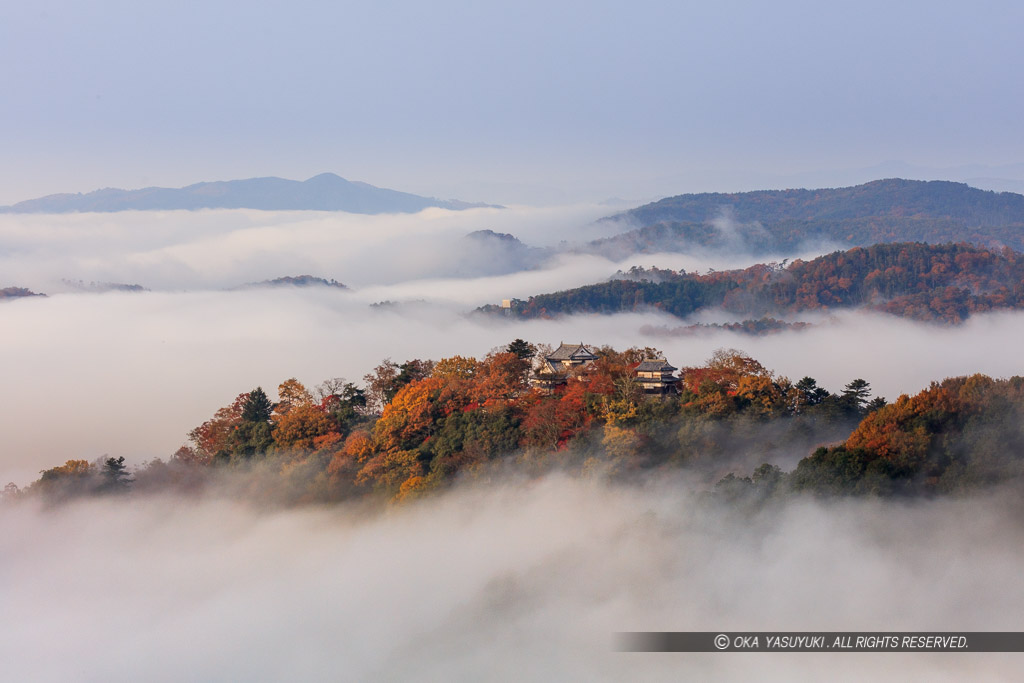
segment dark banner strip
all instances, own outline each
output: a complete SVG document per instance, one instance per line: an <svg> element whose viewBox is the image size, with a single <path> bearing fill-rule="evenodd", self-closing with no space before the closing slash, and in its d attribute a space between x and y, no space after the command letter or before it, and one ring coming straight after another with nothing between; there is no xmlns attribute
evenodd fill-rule
<svg viewBox="0 0 1024 683"><path fill-rule="evenodd" d="M616 634L616 649L623 652L1024 652L1024 632L624 632Z"/></svg>

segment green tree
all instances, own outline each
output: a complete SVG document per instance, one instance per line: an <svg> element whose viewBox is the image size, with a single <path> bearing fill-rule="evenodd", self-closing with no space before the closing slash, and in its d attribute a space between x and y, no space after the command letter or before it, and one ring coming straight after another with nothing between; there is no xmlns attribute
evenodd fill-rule
<svg viewBox="0 0 1024 683"><path fill-rule="evenodd" d="M261 387L257 387L248 394L243 404L241 417L242 421L255 423L268 422L271 418L274 407Z"/></svg>
<svg viewBox="0 0 1024 683"><path fill-rule="evenodd" d="M864 414L866 405L871 392L869 383L862 379L858 378L853 380L845 386L840 398L842 405L848 412L856 414Z"/></svg>
<svg viewBox="0 0 1024 683"><path fill-rule="evenodd" d="M804 405L819 405L829 396L829 392L825 389L818 386L816 380L808 376L806 376L796 383L795 387L801 394L804 400Z"/></svg>
<svg viewBox="0 0 1024 683"><path fill-rule="evenodd" d="M116 458L110 457L105 459L101 471L101 476L103 480L102 489L108 492L117 493L127 491L131 483L132 479L125 463L125 458L123 456Z"/></svg>
<svg viewBox="0 0 1024 683"><path fill-rule="evenodd" d="M256 455L264 454L274 442L271 424L267 421L243 421L234 431L229 440L227 452L222 454L218 454L218 458L222 459L226 456L231 459L240 458L250 458Z"/></svg>
<svg viewBox="0 0 1024 683"><path fill-rule="evenodd" d="M534 356L537 350L536 346L519 338L517 338L507 346L506 351L514 354L522 360L529 360Z"/></svg>

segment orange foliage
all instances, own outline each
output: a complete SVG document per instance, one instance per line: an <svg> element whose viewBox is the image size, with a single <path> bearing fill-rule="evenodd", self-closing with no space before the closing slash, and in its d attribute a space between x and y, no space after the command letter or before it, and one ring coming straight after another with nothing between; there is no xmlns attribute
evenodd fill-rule
<svg viewBox="0 0 1024 683"><path fill-rule="evenodd" d="M862 448L886 459L893 460L898 458L913 461L921 461L927 456L933 434L948 420L962 413L963 407L960 401L947 387L935 384L913 397L902 395L894 402L868 415L858 426L846 441L847 448L853 449Z"/></svg>
<svg viewBox="0 0 1024 683"><path fill-rule="evenodd" d="M320 407L311 403L294 405L283 415L279 419L273 430L273 438L278 449L305 450L312 450L314 446L314 440L330 432L333 426L331 420Z"/></svg>
<svg viewBox="0 0 1024 683"><path fill-rule="evenodd" d="M414 380L400 389L391 402L385 406L381 416L374 428L374 438L379 450L399 449L405 444L419 443L427 437L434 423L436 408L432 400L445 384L443 379L432 377L420 380Z"/></svg>
<svg viewBox="0 0 1024 683"><path fill-rule="evenodd" d="M479 365L475 374L471 392L471 399L482 405L491 405L497 403L506 403L515 399L528 389L527 374L529 362L510 352L501 352L488 355Z"/></svg>
<svg viewBox="0 0 1024 683"><path fill-rule="evenodd" d="M323 453L336 452L343 446L344 438L337 432L329 432L313 439L313 447L315 451Z"/></svg>
<svg viewBox="0 0 1024 683"><path fill-rule="evenodd" d="M217 410L214 417L188 433L189 438L195 445L200 455L204 457L210 457L227 448L229 440L235 429L241 421L243 406L249 395L247 391L237 396L231 404Z"/></svg>

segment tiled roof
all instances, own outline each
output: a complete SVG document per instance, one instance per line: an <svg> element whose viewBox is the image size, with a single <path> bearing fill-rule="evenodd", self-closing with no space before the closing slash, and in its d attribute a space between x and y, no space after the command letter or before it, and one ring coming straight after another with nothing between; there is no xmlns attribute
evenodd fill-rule
<svg viewBox="0 0 1024 683"><path fill-rule="evenodd" d="M596 360L597 356L592 353L581 343L577 345L562 343L554 352L546 357L549 360L559 361L566 360Z"/></svg>
<svg viewBox="0 0 1024 683"><path fill-rule="evenodd" d="M672 372L678 369L669 364L665 359L646 359L640 363L636 369L637 372Z"/></svg>

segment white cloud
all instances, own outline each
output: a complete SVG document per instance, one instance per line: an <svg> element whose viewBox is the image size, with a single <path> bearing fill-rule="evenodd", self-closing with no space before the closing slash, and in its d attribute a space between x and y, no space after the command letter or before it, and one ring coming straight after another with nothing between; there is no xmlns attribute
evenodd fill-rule
<svg viewBox="0 0 1024 683"><path fill-rule="evenodd" d="M1014 630L1024 605L1017 550L1024 538L1014 497L900 504L858 501L827 506L806 502L755 517L702 507L679 479L635 488L553 478L459 490L415 505L369 515L345 507L260 511L241 503L212 499L136 499L127 504L94 502L41 511L29 506L8 507L0 519L0 591L5 611L0 650L11 680L482 680L795 680L1009 679L1019 670L1015 655L626 654L613 651L615 632L626 630Z"/></svg>
<svg viewBox="0 0 1024 683"><path fill-rule="evenodd" d="M266 212L247 210L170 211L68 214L54 215L0 214L0 269L7 284L31 287L48 292L59 291L61 279L138 283L151 289L186 289L233 286L253 281L308 272L356 285L395 282L428 276L436 277L451 271L465 245L461 238L470 232L485 229L513 233L528 244L549 245L564 239L591 239L591 222L608 211L605 207L581 206L562 208L475 209L464 211L429 209L419 213L369 216L336 212Z"/></svg>

